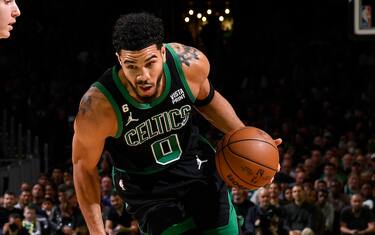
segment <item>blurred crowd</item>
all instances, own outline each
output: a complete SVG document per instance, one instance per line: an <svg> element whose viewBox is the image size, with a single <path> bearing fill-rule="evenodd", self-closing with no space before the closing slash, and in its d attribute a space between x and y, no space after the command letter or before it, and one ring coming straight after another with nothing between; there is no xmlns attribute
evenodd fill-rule
<svg viewBox="0 0 375 235"><path fill-rule="evenodd" d="M58 235L62 234L69 235L83 235L88 234L88 230L82 214L79 207L73 185L73 177L70 169L63 170L59 168L54 168L50 175L41 174L36 183L24 182L20 185L19 192L14 192L6 191L0 198L0 234L8 235L17 234L48 235ZM101 202L103 213L103 221L106 227L106 231L108 235L119 234L123 234L134 235L138 234L138 223L125 210L125 204L119 195L112 190L112 179L107 175L101 176Z"/></svg>

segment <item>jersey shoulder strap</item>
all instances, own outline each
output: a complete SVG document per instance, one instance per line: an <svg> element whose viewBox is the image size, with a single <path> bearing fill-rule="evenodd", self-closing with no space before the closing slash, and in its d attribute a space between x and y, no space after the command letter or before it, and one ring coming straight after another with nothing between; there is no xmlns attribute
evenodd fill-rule
<svg viewBox="0 0 375 235"><path fill-rule="evenodd" d="M117 132L116 133L115 138L119 138L123 130L123 124L121 111L120 107L119 102L123 99L121 94L117 88L115 83L113 80L114 73L116 73L116 68L114 65L113 68L108 69L99 79L99 80L95 82L92 86L97 88L101 92L103 93L110 103L116 115L118 126Z"/></svg>

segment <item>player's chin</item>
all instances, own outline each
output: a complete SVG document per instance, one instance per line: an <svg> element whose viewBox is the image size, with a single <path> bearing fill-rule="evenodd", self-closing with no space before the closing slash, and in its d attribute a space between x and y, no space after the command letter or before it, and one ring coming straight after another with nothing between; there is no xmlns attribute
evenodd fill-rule
<svg viewBox="0 0 375 235"><path fill-rule="evenodd" d="M149 99L155 97L156 93L156 91L155 90L151 88L152 89L140 89L139 92L140 97L142 97L144 99Z"/></svg>
<svg viewBox="0 0 375 235"><path fill-rule="evenodd" d="M10 31L1 31L0 34L0 39L5 39L10 37Z"/></svg>

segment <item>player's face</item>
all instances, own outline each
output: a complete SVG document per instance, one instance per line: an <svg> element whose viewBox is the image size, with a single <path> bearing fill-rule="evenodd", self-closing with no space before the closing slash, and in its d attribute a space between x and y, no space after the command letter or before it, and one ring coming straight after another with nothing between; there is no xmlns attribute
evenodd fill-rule
<svg viewBox="0 0 375 235"><path fill-rule="evenodd" d="M13 25L16 21L16 17L20 16L20 11L15 1L16 0L0 0L0 38L7 38L10 36L10 32L13 28L12 24Z"/></svg>
<svg viewBox="0 0 375 235"><path fill-rule="evenodd" d="M130 95L142 102L148 102L156 98L161 94L162 88L161 84L163 76L163 56L165 49L163 46L159 51L156 46L157 45L153 45L138 51L134 51L122 50L118 56L118 59L122 68L123 72L126 82L126 86L128 89Z"/></svg>

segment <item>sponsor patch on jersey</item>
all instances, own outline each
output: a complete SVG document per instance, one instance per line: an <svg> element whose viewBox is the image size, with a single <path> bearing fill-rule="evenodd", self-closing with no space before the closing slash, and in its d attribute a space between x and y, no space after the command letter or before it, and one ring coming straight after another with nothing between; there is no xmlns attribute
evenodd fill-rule
<svg viewBox="0 0 375 235"><path fill-rule="evenodd" d="M185 98L185 94L183 90L183 88L182 90L181 88L177 90L170 95L171 101L172 99L172 104L174 104L184 99Z"/></svg>

